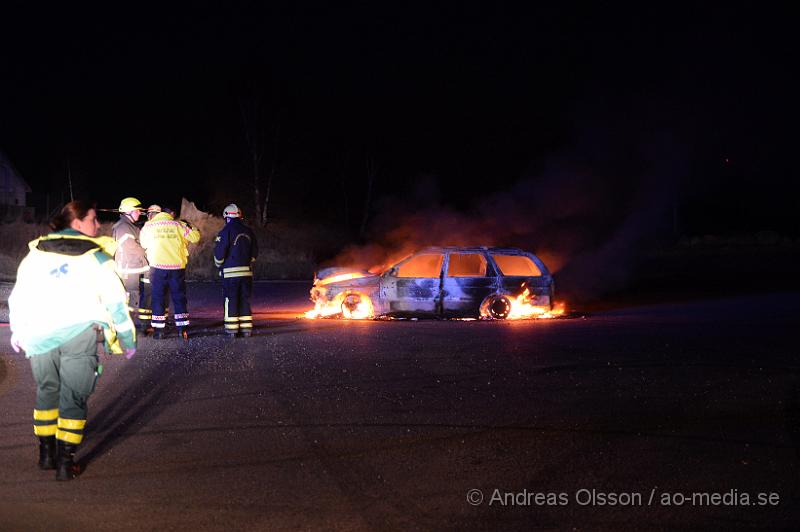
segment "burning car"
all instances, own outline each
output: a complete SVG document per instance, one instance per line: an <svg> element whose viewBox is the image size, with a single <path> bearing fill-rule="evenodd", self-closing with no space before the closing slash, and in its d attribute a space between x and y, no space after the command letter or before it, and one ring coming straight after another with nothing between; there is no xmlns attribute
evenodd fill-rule
<svg viewBox="0 0 800 532"><path fill-rule="evenodd" d="M462 247L429 247L416 252L378 274L364 271L341 268L326 268L317 272L310 296L316 307L305 314L308 318L335 317L358 319L385 317L415 317L419 316L503 319L552 317L561 311L554 309L554 280L545 265L536 255L514 248Z"/></svg>

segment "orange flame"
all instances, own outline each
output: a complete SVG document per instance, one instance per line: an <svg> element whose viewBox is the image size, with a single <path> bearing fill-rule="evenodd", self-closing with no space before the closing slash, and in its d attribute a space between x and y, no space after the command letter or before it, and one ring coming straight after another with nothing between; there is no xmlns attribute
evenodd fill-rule
<svg viewBox="0 0 800 532"><path fill-rule="evenodd" d="M341 306L342 312L342 316L346 319L368 319L374 317L374 309L370 298L362 294L352 294L345 297Z"/></svg>
<svg viewBox="0 0 800 532"><path fill-rule="evenodd" d="M555 303L552 308L548 306L534 305L531 296L530 290L526 286L520 295L508 298L511 304L511 308L506 319L548 319L560 316L565 313L565 304L562 302Z"/></svg>
<svg viewBox="0 0 800 532"><path fill-rule="evenodd" d="M374 307L369 297L363 294L356 292L349 292L337 295L333 300L327 301L323 301L323 297L317 297L315 304L315 308L306 312L304 317L311 319L340 316L346 319L369 319L374 317Z"/></svg>

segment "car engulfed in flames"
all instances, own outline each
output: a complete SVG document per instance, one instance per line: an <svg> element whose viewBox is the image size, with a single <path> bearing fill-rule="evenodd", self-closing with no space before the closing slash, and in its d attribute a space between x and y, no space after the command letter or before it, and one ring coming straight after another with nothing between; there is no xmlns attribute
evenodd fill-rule
<svg viewBox="0 0 800 532"><path fill-rule="evenodd" d="M563 306L554 303L554 282L551 273L536 255L514 248L462 247L431 247L418 251L379 273L341 268L325 268L317 273L311 292L311 300L316 306L305 314L307 318L338 317L348 319L362 319L404 317L425 317L503 319L551 318L564 313Z"/></svg>

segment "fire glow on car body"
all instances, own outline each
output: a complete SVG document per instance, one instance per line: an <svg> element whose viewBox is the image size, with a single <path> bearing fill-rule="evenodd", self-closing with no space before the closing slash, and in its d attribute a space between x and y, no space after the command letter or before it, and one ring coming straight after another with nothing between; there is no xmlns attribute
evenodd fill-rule
<svg viewBox="0 0 800 532"><path fill-rule="evenodd" d="M514 248L464 247L429 247L416 252L378 274L367 271L333 267L320 270L317 274L311 292L311 300L316 307L305 314L307 318L341 317L348 319L366 319L384 317L413 317L424 316L454 318L510 319L549 318L563 313L563 307L554 303L554 279L543 262L533 254Z"/></svg>

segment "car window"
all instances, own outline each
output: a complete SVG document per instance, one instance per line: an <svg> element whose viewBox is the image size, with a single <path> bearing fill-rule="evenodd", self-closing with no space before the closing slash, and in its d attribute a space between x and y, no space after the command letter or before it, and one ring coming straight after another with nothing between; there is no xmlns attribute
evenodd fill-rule
<svg viewBox="0 0 800 532"><path fill-rule="evenodd" d="M450 277L482 277L486 276L487 262L483 254L473 253L451 253L450 255L447 275Z"/></svg>
<svg viewBox="0 0 800 532"><path fill-rule="evenodd" d="M425 254L413 257L399 267L397 277L416 278L439 278L443 259L443 254Z"/></svg>
<svg viewBox="0 0 800 532"><path fill-rule="evenodd" d="M529 257L521 255L509 255L493 254L491 255L504 276L541 276L542 274L539 268Z"/></svg>

